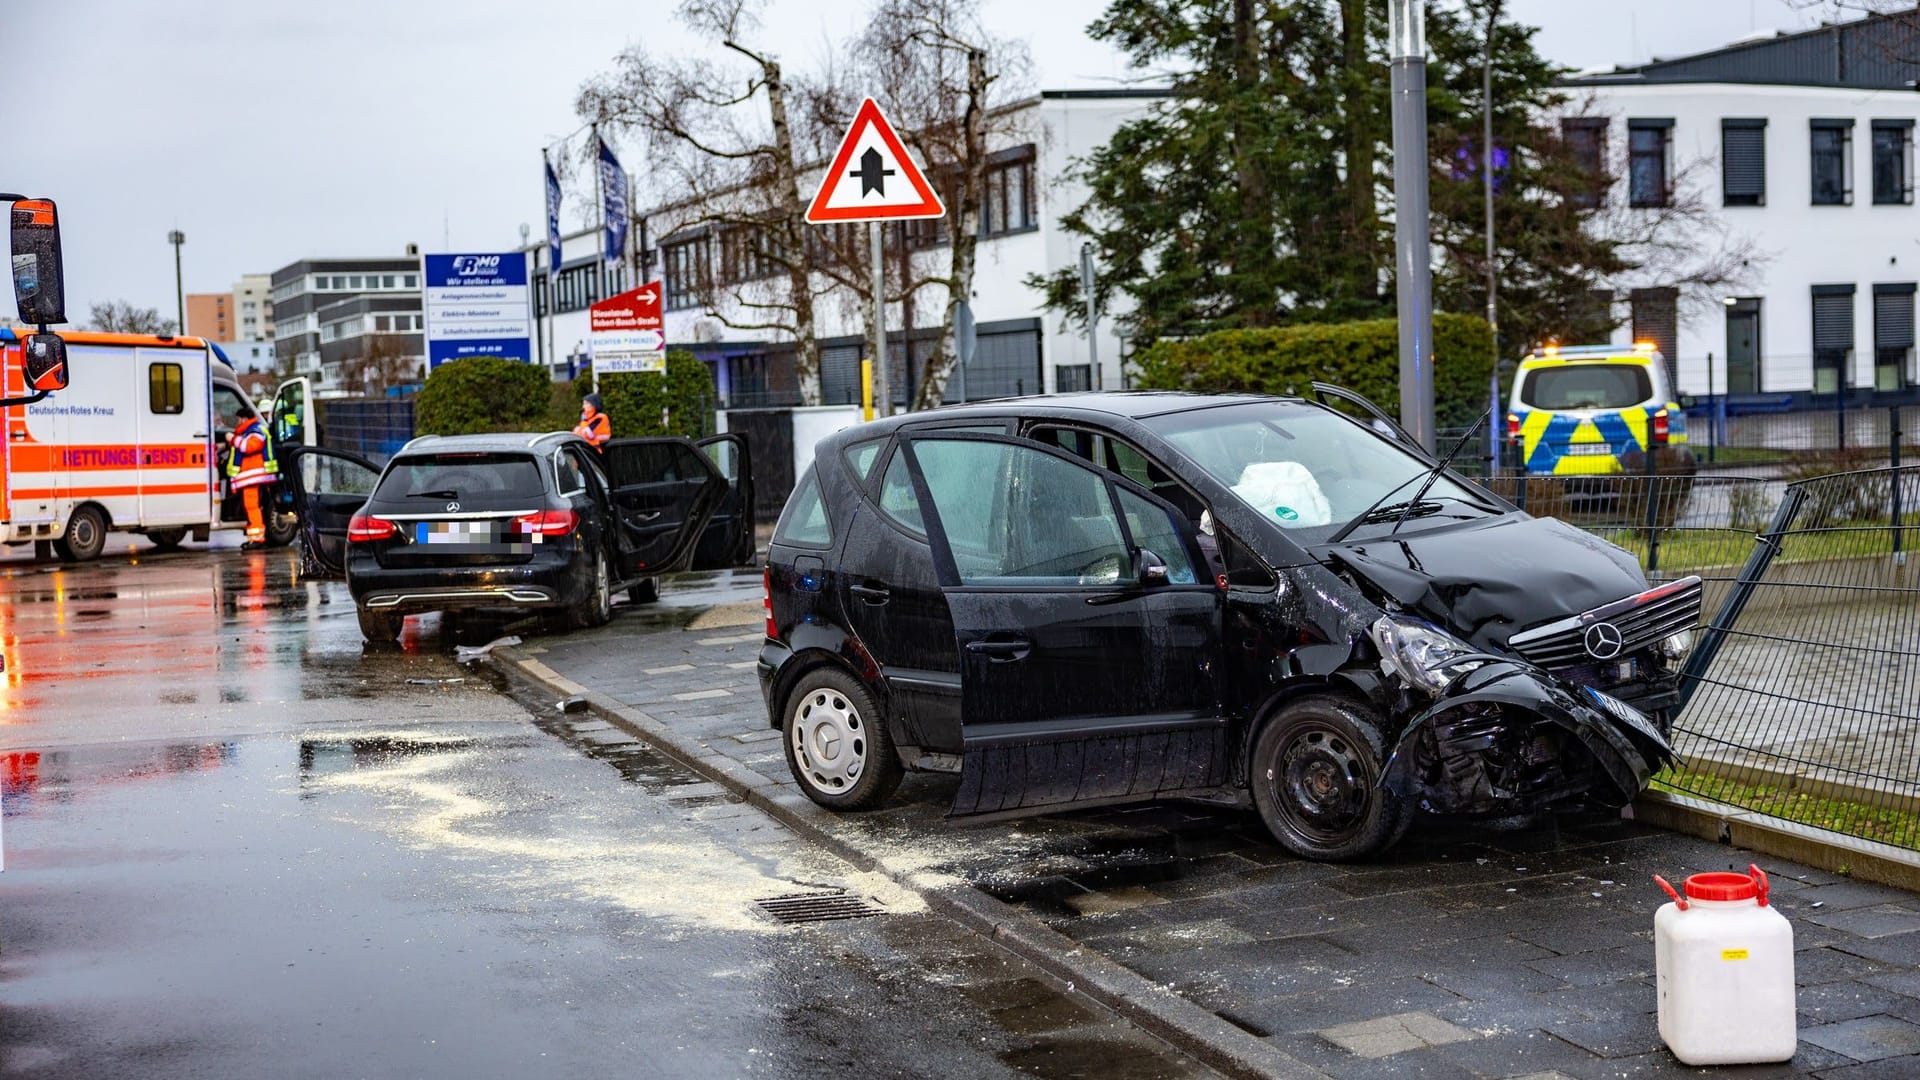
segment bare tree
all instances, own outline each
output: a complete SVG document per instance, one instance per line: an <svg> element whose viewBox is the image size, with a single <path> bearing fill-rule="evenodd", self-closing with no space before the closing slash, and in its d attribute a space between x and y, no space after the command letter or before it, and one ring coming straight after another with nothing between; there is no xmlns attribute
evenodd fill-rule
<svg viewBox="0 0 1920 1080"><path fill-rule="evenodd" d="M364 336L362 350L356 355L341 362L341 380L343 385L351 390L368 395L378 395L393 387L419 381L420 356L408 345L410 338L405 334L373 333Z"/></svg>
<svg viewBox="0 0 1920 1080"><path fill-rule="evenodd" d="M160 315L157 309L136 307L124 300L108 300L90 304L89 325L94 331L165 335L175 334L177 323Z"/></svg>
<svg viewBox="0 0 1920 1080"><path fill-rule="evenodd" d="M733 330L771 332L793 338L799 390L806 405L821 402L812 251L807 243L806 204L798 187L801 164L820 155L819 132L796 128L789 106L796 90L777 53L749 41L764 0L685 0L677 15L699 37L716 40L746 63L652 54L637 45L620 54L611 73L591 79L579 92L577 112L594 123L638 135L648 144L650 196L671 198L662 214L663 238L679 233L699 240L682 265L668 265L676 289L687 288L711 317ZM712 266L716 253L724 264L718 274Z"/></svg>

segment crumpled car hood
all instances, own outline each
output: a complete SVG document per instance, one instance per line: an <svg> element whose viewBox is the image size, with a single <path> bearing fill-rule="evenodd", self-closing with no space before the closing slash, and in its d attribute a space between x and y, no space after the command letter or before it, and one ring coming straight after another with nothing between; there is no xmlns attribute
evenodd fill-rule
<svg viewBox="0 0 1920 1080"><path fill-rule="evenodd" d="M1559 520L1511 514L1465 525L1349 541L1320 551L1394 599L1401 607L1484 649L1500 648L1511 634L1642 591L1648 583L1633 555Z"/></svg>

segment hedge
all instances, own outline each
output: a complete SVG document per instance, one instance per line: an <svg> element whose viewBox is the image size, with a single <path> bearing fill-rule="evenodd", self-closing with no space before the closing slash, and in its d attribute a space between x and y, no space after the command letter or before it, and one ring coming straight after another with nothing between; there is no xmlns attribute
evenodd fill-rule
<svg viewBox="0 0 1920 1080"><path fill-rule="evenodd" d="M432 369L415 403L415 433L449 435L540 430L546 427L549 401L549 379L546 368L511 359L483 356L452 360Z"/></svg>
<svg viewBox="0 0 1920 1080"><path fill-rule="evenodd" d="M1134 356L1139 370L1136 387L1211 392L1250 392L1289 395L1310 395L1313 380L1333 383L1362 394L1391 415L1397 415L1399 396L1398 327L1393 319L1303 325L1220 331L1185 340L1159 340ZM1434 315L1436 416L1438 427L1465 427L1486 409L1491 360L1491 332L1483 318L1455 314Z"/></svg>

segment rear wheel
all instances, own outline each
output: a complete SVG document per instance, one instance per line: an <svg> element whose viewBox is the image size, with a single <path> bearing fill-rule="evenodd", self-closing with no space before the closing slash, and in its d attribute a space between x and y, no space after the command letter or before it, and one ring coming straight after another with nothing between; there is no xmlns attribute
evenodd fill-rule
<svg viewBox="0 0 1920 1080"><path fill-rule="evenodd" d="M185 527L149 529L145 536L157 551L166 552L177 550L185 539L188 531Z"/></svg>
<svg viewBox="0 0 1920 1080"><path fill-rule="evenodd" d="M363 637L369 642L379 644L388 644L397 640L404 622L404 615L392 612L357 609L358 620Z"/></svg>
<svg viewBox="0 0 1920 1080"><path fill-rule="evenodd" d="M283 547L292 542L299 530L299 522L297 516L291 513L279 513L271 503L263 507L266 531L266 542L269 547Z"/></svg>
<svg viewBox="0 0 1920 1080"><path fill-rule="evenodd" d="M62 535L53 541L55 551L61 560L67 562L86 562L98 558L104 548L107 535L107 526L103 513L95 506L85 505L74 510Z"/></svg>
<svg viewBox="0 0 1920 1080"><path fill-rule="evenodd" d="M870 694L858 681L837 668L820 668L803 676L788 697L782 726L789 768L810 800L835 811L866 809L882 803L897 787L904 773L881 716Z"/></svg>
<svg viewBox="0 0 1920 1080"><path fill-rule="evenodd" d="M638 584L631 586L627 592L629 603L637 605L657 602L659 598L659 587L657 578L647 578Z"/></svg>
<svg viewBox="0 0 1920 1080"><path fill-rule="evenodd" d="M1351 861L1373 855L1398 840L1412 820L1412 804L1379 786L1385 746L1373 716L1360 705L1337 697L1313 696L1290 702L1262 729L1253 749L1251 780L1255 804L1267 828L1286 850L1304 858L1322 861Z"/></svg>
<svg viewBox="0 0 1920 1080"><path fill-rule="evenodd" d="M568 612L568 623L575 630L605 625L611 619L611 580L604 552L596 546L594 550L590 589Z"/></svg>

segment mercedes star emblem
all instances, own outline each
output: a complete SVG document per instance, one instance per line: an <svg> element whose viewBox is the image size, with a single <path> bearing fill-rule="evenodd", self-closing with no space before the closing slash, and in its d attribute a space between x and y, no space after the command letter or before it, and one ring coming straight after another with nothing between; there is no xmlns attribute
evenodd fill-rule
<svg viewBox="0 0 1920 1080"><path fill-rule="evenodd" d="M461 508L459 502L456 501L447 503L446 511L450 513L458 512Z"/></svg>
<svg viewBox="0 0 1920 1080"><path fill-rule="evenodd" d="M1605 660L1611 659L1619 655L1624 644L1624 638L1620 630L1609 622L1599 622L1588 628L1584 636L1584 645L1587 652L1596 659Z"/></svg>

